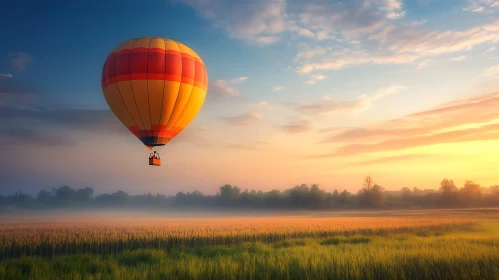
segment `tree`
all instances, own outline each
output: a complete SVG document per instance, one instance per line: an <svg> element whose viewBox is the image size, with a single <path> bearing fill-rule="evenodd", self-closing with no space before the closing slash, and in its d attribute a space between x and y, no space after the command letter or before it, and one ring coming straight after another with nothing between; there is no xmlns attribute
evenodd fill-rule
<svg viewBox="0 0 499 280"><path fill-rule="evenodd" d="M265 199L265 203L270 207L272 208L282 206L283 202L283 196L280 190L273 190L269 192L268 192Z"/></svg>
<svg viewBox="0 0 499 280"><path fill-rule="evenodd" d="M457 188L452 180L444 179L443 179L440 184L441 203L445 206L457 206L459 202L459 197L458 188Z"/></svg>
<svg viewBox="0 0 499 280"><path fill-rule="evenodd" d="M89 187L84 187L86 188L81 188L76 191L76 199L82 202L86 202L91 200L94 192L93 188Z"/></svg>
<svg viewBox="0 0 499 280"><path fill-rule="evenodd" d="M499 185L493 185L495 186L491 186L489 187L490 193L491 195L495 196L499 196Z"/></svg>
<svg viewBox="0 0 499 280"><path fill-rule="evenodd" d="M371 176L367 176L364 178L363 189L364 190L369 191L371 189L373 185L373 181Z"/></svg>
<svg viewBox="0 0 499 280"><path fill-rule="evenodd" d="M478 203L482 196L482 192L481 187L480 185L475 183L472 181L466 181L463 187L460 191L462 204L466 206L474 206Z"/></svg>
<svg viewBox="0 0 499 280"><path fill-rule="evenodd" d="M410 189L411 188L405 187L404 186L401 190L401 194L403 198L407 199L407 198L411 197L412 193Z"/></svg>
<svg viewBox="0 0 499 280"><path fill-rule="evenodd" d="M320 208L324 206L326 202L327 196L325 191L320 189L318 185L314 184L310 187L308 196L309 200L308 202L308 206L312 206L314 208Z"/></svg>
<svg viewBox="0 0 499 280"><path fill-rule="evenodd" d="M37 196L37 201L40 203L44 204L48 203L51 197L51 193L44 189L40 191Z"/></svg>
<svg viewBox="0 0 499 280"><path fill-rule="evenodd" d="M293 187L289 192L291 206L294 207L300 208L306 206L308 203L308 199L309 189L308 185L304 184L301 184L301 185Z"/></svg>
<svg viewBox="0 0 499 280"><path fill-rule="evenodd" d="M69 201L73 199L75 195L76 191L68 186L63 186L55 190L55 199L61 201Z"/></svg>
<svg viewBox="0 0 499 280"><path fill-rule="evenodd" d="M122 205L126 204L128 202L129 198L129 194L121 190L120 190L117 192L112 194L113 199L115 203ZM151 194L150 194L151 196L153 195Z"/></svg>
<svg viewBox="0 0 499 280"><path fill-rule="evenodd" d="M240 196L240 190L241 189L236 186L232 186L228 184L225 185L220 187L220 200L222 204L230 205L234 204L239 200Z"/></svg>
<svg viewBox="0 0 499 280"><path fill-rule="evenodd" d="M359 192L360 199L360 203L364 206L369 207L376 207L374 208L380 207L383 203L385 199L385 192L382 187L378 185L373 183L373 178L367 175L364 179L363 188Z"/></svg>

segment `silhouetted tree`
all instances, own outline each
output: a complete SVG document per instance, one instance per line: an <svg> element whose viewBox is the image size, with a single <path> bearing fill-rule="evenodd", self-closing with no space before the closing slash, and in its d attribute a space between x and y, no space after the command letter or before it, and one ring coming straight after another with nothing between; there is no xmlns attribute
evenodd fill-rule
<svg viewBox="0 0 499 280"><path fill-rule="evenodd" d="M359 191L360 201L361 205L368 207L373 207L377 208L381 206L385 199L385 195L384 190L380 185L374 184L372 179L369 175L364 178L363 188Z"/></svg>
<svg viewBox="0 0 499 280"><path fill-rule="evenodd" d="M44 189L40 191L37 196L37 201L42 204L47 204L50 200L52 197L51 198L51 193Z"/></svg>
<svg viewBox="0 0 499 280"><path fill-rule="evenodd" d="M229 209L234 207L257 208L296 209L339 208L346 209L358 207L379 208L396 208L427 207L431 208L439 206L455 207L460 206L471 206L475 207L488 206L499 206L499 185L484 188L471 181L466 181L462 189L458 189L452 180L445 179L441 181L440 190L412 188L405 187L398 191L387 192L379 185L374 183L372 177L366 176L362 188L356 196L344 189L341 193L336 189L331 192L327 192L315 184L310 186L303 184L284 190L274 190L267 192L245 189L243 193L237 186L225 185L220 187L220 191L215 195L205 195L197 190L191 193L180 192L173 196L167 196L159 193L151 194L130 195L124 191L120 191L110 194L101 194L94 198L92 188L86 187L75 190L67 186L51 189L51 191L41 190L36 197L36 200L32 197L19 191L12 195L0 196L0 211L6 210L10 206L27 208L42 207L48 208L73 207L160 207L177 207L187 205L198 207L218 207Z"/></svg>
<svg viewBox="0 0 499 280"><path fill-rule="evenodd" d="M476 206L482 197L482 190L480 185L475 183L472 181L466 181L463 187L460 191L461 197L461 201L462 205L467 206Z"/></svg>
<svg viewBox="0 0 499 280"><path fill-rule="evenodd" d="M240 189L236 186L232 186L227 184L225 185L220 187L220 200L222 204L228 205L232 205L236 203L240 198Z"/></svg>
<svg viewBox="0 0 499 280"><path fill-rule="evenodd" d="M320 189L318 185L317 184L313 184L310 188L308 198L309 196L309 206L313 207L314 208L321 208L325 206L326 204L327 195L325 191Z"/></svg>
<svg viewBox="0 0 499 280"><path fill-rule="evenodd" d="M86 188L81 188L76 191L76 199L81 202L86 202L91 200L94 192L93 188L89 187L84 187Z"/></svg>
<svg viewBox="0 0 499 280"><path fill-rule="evenodd" d="M452 180L444 179L443 179L440 184L441 202L442 205L447 207L452 206L457 206L459 202L459 195L458 188L457 188Z"/></svg>

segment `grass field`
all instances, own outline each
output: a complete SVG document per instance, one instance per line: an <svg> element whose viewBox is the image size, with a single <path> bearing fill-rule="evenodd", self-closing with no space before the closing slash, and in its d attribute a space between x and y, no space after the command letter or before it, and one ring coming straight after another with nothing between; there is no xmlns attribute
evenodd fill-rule
<svg viewBox="0 0 499 280"><path fill-rule="evenodd" d="M259 215L247 216L212 216L142 217L104 216L98 220L85 216L5 216L0 218L0 247L2 260L0 264L0 279L499 279L499 210L490 210L378 212L353 212L340 214L320 213L302 213L292 216Z"/></svg>

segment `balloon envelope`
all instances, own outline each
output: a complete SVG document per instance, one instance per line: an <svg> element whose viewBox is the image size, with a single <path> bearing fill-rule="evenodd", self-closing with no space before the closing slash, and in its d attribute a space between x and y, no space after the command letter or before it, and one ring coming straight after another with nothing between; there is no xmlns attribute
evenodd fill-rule
<svg viewBox="0 0 499 280"><path fill-rule="evenodd" d="M144 145L150 149L154 146L162 146L166 144L183 130L195 117L201 108L205 100L208 83L207 71L202 60L192 49L181 43L169 39L157 38L140 38L125 42L115 48L105 61L102 73L102 89L107 103L114 114Z"/></svg>

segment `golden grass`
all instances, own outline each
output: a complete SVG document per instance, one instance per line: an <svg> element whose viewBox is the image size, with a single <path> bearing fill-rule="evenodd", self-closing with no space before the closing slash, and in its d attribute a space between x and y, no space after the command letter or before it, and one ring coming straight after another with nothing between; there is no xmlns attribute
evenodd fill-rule
<svg viewBox="0 0 499 280"><path fill-rule="evenodd" d="M19 223L14 220L4 221L0 230L0 257L7 258L38 255L43 256L84 253L106 254L145 248L160 249L168 249L185 246L190 247L218 245L231 245L243 242L254 242L273 243L287 239L306 238L325 238L333 236L350 236L354 235L381 236L410 233L427 230L445 231L460 228L469 228L473 223L473 218L433 218L413 217L409 218L393 217L358 217L340 218L318 217L226 217L222 219L212 218L183 218L107 219L101 220L85 218L71 221L67 220L53 222L49 221Z"/></svg>

